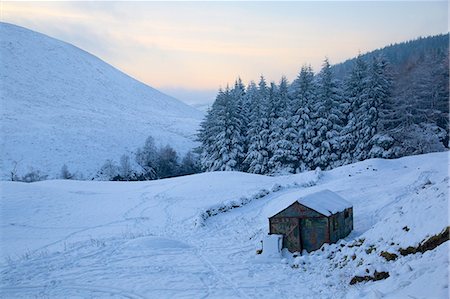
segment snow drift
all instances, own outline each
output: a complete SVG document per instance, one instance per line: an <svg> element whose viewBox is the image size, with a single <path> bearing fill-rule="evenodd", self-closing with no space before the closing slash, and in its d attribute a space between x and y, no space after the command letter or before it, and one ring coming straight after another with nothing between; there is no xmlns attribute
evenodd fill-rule
<svg viewBox="0 0 450 299"><path fill-rule="evenodd" d="M0 23L0 87L1 157L1 178L5 179L15 160L22 174L29 171L29 166L38 169L52 177L57 177L63 164L67 164L71 172L77 171L89 175L98 170L106 159L119 159L120 155L134 150L143 144L146 138L151 134L160 145L169 144L182 154L194 146L194 135L202 117L201 112L130 77L94 56L74 46L27 29L6 23Z"/></svg>
<svg viewBox="0 0 450 299"><path fill-rule="evenodd" d="M222 298L446 298L448 294L448 241L431 250L402 256L400 249L418 245L425 239L437 234L449 225L448 212L448 151L393 160L372 159L320 173L311 172L287 176L271 177L235 172L207 173L148 182L47 181L28 184L17 182L0 182L1 195L0 208L1 245L0 256L0 297L13 298L48 297L88 298L92 297L141 298L205 297ZM296 257L284 252L282 257L277 257L277 248L260 255L255 254L268 230L268 217L293 201L288 195L294 192L301 197L327 188L348 200L354 206L354 232L337 244L327 245L312 253ZM378 281L364 281L350 286L354 276L372 276L376 273L389 273ZM199 225L195 223L206 211L215 211ZM382 255L397 254L397 259L388 260Z"/></svg>

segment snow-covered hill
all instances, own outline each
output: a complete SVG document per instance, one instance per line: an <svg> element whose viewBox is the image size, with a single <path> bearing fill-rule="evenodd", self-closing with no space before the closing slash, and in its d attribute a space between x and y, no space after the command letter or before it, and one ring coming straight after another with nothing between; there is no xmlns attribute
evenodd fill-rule
<svg viewBox="0 0 450 299"><path fill-rule="evenodd" d="M64 298L172 298L176 297L203 298L446 298L448 294L449 241L427 252L402 256L399 249L417 245L422 241L441 232L449 224L448 213L449 196L448 152L443 152L391 160L373 159L323 172L312 172L288 176L270 177L233 172L215 172L149 182L133 182L48 181L33 183L1 182L1 229L0 298L28 298L33 297ZM255 253L268 229L268 216L290 203L281 201L289 191L304 195L328 188L354 204L354 231L339 244L325 245L322 250L299 257L286 254L282 257L265 258ZM389 271L389 277L379 281L348 284L355 275L373 275L374 271ZM384 251L397 254L397 259L390 261L379 255Z"/></svg>
<svg viewBox="0 0 450 299"><path fill-rule="evenodd" d="M194 135L202 116L201 112L142 83L137 81L92 55L74 46L27 29L6 23L0 23L0 78L1 166L1 179L11 171L13 161L17 161L20 173L28 172L29 166L38 169L52 177L57 177L63 164L67 164L71 172L80 171L87 176L98 170L106 159L118 159L121 155L142 145L147 137L151 134L161 145L170 144L182 154L194 146Z"/></svg>

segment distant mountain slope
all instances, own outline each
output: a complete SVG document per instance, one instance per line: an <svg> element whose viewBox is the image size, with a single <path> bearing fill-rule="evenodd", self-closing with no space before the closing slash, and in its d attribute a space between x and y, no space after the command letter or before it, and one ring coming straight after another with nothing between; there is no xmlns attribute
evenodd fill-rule
<svg viewBox="0 0 450 299"><path fill-rule="evenodd" d="M448 117L449 111L449 34L442 34L437 36L424 37L401 43L392 45L361 55L362 60L371 63L373 58L381 55L389 62L391 74L394 80L392 92L393 102L397 111L396 119L391 122L396 126L404 128L402 135L429 136L435 134L439 135L439 139L444 146L448 147L449 141L449 121ZM345 79L354 65L356 58L354 58L332 67L337 78ZM411 123L422 127L417 131L411 128ZM403 140L400 136L401 143L410 143L412 142ZM436 125L433 129L429 129L431 124ZM428 143L423 137L421 142ZM413 155L420 152L412 151Z"/></svg>
<svg viewBox="0 0 450 299"><path fill-rule="evenodd" d="M150 134L162 145L169 144L182 153L194 146L194 135L202 116L201 112L132 78L96 57L74 46L27 29L6 23L0 23L0 58L1 110L0 115L1 127L1 176L4 180L12 168L13 162L17 160L20 172L27 172L29 167L33 167L53 177L57 175L63 164L67 164L72 171L78 171L90 176L97 170L106 159L116 159L127 151L131 151L142 145Z"/></svg>
<svg viewBox="0 0 450 299"><path fill-rule="evenodd" d="M361 55L364 61L369 62L374 57L382 55L388 60L392 67L396 68L398 73L400 73L406 69L411 69L413 66L412 61L417 60L431 54L443 57L448 56L449 44L449 34L435 35L437 36L423 37L409 41L396 44L392 44L387 46ZM357 58L351 58L341 63L337 64L332 67L336 76L340 79L344 79L346 75L350 72L356 59Z"/></svg>

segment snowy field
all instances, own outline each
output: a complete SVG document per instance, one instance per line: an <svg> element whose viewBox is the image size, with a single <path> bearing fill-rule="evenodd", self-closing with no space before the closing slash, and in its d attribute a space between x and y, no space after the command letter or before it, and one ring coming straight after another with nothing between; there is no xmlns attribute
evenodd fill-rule
<svg viewBox="0 0 450 299"><path fill-rule="evenodd" d="M1 182L1 232L0 297L5 298L316 298L448 298L448 241L429 252L401 256L397 249L418 245L422 240L439 233L448 225L448 152L390 160L373 159L319 173L312 172L280 177L269 177L233 172L208 173L149 182L46 181L34 183ZM286 253L279 257L266 258L256 254L262 239L268 232L268 216L291 203L281 201L289 191L304 195L328 188L354 204L354 230L346 239L335 245L325 245L322 250L295 258ZM349 285L352 276L375 271L388 271L391 276L384 280ZM389 262L380 256L381 251L397 252L399 259Z"/></svg>
<svg viewBox="0 0 450 299"><path fill-rule="evenodd" d="M158 144L164 146L168 143L182 155L195 146L195 133L202 118L203 113L130 77L94 56L72 45L24 28L0 22L0 118L2 139L0 143L0 179L8 179L16 161L18 175L22 176L33 168L52 178L58 178L62 166L66 163L72 173L79 172L89 179L96 173L107 159L118 161L122 154L129 154L143 145L148 136L153 136Z"/></svg>

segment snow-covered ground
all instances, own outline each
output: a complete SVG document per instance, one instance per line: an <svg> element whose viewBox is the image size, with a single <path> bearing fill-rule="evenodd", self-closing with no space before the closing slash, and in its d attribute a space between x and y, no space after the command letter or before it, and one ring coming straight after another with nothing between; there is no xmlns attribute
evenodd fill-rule
<svg viewBox="0 0 450 299"><path fill-rule="evenodd" d="M48 181L33 183L1 182L1 231L0 298L181 298L261 298L446 298L448 294L448 241L431 251L401 256L397 249L417 245L424 239L440 232L448 225L448 152L390 160L373 159L320 173L313 172L279 177L269 177L233 172L218 172L147 182ZM354 232L338 244L324 246L322 250L298 257L285 253L282 257L266 257L255 254L268 230L268 216L288 205L286 193L295 192L305 195L323 189L331 189L354 205ZM376 271L388 271L391 277L375 282L349 283L353 276ZM400 258L389 262L379 255L383 251L395 252Z"/></svg>
<svg viewBox="0 0 450 299"><path fill-rule="evenodd" d="M66 163L71 172L80 172L88 178L100 169L106 158L118 161L121 155L128 153L143 145L146 139L151 134L162 147L168 143L182 155L194 146L195 133L203 115L200 111L158 91L130 77L94 56L74 46L27 29L9 24L0 22L0 130L1 134L0 153L0 179L5 179L13 168L15 160L18 164L18 174L22 175L28 172L30 167L37 169L53 178L59 177L61 167Z"/></svg>

